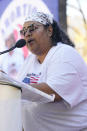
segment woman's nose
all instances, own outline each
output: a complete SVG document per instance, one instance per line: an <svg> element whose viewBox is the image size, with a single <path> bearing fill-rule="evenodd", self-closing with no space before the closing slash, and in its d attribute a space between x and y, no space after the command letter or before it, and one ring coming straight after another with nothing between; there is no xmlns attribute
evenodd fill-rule
<svg viewBox="0 0 87 131"><path fill-rule="evenodd" d="M25 34L25 38L26 37L28 36L29 38L32 34L28 29Z"/></svg>

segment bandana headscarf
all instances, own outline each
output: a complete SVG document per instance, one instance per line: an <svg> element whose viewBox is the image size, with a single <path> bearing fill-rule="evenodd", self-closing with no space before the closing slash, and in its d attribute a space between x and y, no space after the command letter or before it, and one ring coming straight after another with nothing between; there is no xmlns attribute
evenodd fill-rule
<svg viewBox="0 0 87 131"><path fill-rule="evenodd" d="M35 13L34 13L26 18L25 21L26 22L30 21L34 21L42 23L43 25L52 24L53 22L53 15L49 14L51 15L41 12L37 12Z"/></svg>

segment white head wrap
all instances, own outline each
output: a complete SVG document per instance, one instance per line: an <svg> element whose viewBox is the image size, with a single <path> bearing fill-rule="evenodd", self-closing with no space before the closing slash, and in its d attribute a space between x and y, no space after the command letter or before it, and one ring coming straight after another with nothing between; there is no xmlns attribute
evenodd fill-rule
<svg viewBox="0 0 87 131"><path fill-rule="evenodd" d="M26 18L25 21L26 22L30 21L34 21L39 22L45 25L48 24L52 24L53 22L53 15L44 13L42 12L37 12L35 13L34 13Z"/></svg>

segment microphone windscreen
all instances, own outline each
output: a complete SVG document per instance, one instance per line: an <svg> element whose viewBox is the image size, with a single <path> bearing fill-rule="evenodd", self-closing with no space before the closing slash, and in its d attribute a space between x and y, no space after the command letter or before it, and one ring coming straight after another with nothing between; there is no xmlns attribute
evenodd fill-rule
<svg viewBox="0 0 87 131"><path fill-rule="evenodd" d="M26 41L23 39L21 39L17 41L15 47L20 48L24 47L26 45Z"/></svg>

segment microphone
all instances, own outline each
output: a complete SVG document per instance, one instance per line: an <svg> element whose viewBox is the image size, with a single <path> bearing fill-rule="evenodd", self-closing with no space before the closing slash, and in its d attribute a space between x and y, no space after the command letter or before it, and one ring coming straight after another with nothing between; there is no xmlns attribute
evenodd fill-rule
<svg viewBox="0 0 87 131"><path fill-rule="evenodd" d="M26 41L23 39L21 39L17 41L15 45L11 48L2 52L0 52L0 55L11 51L17 47L17 48L21 48L25 46L26 45Z"/></svg>

